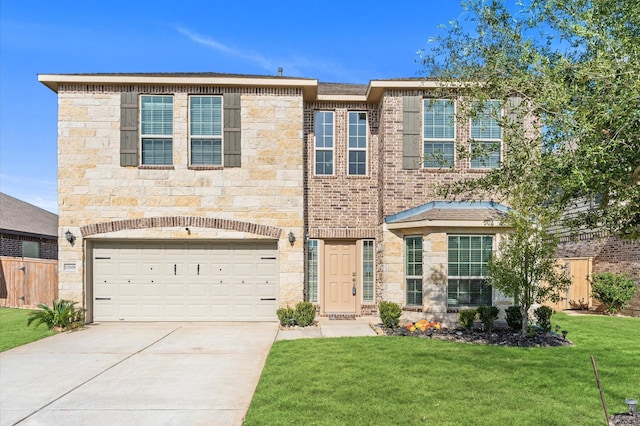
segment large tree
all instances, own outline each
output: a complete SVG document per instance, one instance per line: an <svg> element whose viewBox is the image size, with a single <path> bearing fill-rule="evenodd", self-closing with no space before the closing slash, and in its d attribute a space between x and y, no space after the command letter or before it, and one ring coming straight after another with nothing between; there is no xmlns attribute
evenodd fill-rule
<svg viewBox="0 0 640 426"><path fill-rule="evenodd" d="M452 196L485 191L506 200L525 194L538 205L544 205L572 229L601 228L627 239L640 239L640 8L634 0L528 0L510 4L497 0L469 0L462 3L464 10L459 19L441 27L442 32L431 39L421 55L426 74L442 81L444 97L455 87L462 104L459 114L469 119L479 112L474 106L490 99L502 100L505 115L496 115L503 128L504 153L502 166L479 178L447 186L442 192ZM587 209L575 209L576 204L591 207ZM459 155L473 155L462 150Z"/></svg>

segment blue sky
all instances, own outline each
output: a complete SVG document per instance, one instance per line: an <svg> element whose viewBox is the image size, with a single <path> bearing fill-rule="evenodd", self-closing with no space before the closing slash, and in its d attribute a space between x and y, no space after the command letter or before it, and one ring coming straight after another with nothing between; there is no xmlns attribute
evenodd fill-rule
<svg viewBox="0 0 640 426"><path fill-rule="evenodd" d="M65 1L1 0L0 5L0 191L53 212L57 212L56 153L57 129L57 95L37 81L37 74L116 72L213 72L276 75L278 67L283 67L285 76L316 78L325 82L366 83L372 79L420 76L417 51L426 47L428 38L441 30L437 26L459 17L461 9L457 0L384 0L229 1L136 1L132 0L88 1Z"/></svg>

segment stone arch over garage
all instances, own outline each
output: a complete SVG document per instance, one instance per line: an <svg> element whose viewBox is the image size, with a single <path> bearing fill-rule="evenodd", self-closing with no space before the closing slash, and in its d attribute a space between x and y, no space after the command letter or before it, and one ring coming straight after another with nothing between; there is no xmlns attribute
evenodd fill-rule
<svg viewBox="0 0 640 426"><path fill-rule="evenodd" d="M194 227L218 229L244 232L279 239L282 234L282 228L228 219L184 216L173 216L171 217L156 217L120 220L87 225L80 228L82 237L126 230L131 230L166 227Z"/></svg>

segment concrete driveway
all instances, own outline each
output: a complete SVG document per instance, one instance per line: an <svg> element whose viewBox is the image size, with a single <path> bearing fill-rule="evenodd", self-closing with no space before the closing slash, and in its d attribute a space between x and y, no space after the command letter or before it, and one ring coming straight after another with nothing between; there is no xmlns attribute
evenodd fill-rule
<svg viewBox="0 0 640 426"><path fill-rule="evenodd" d="M240 425L250 403L268 353L277 333L278 325L274 323L106 323L90 325L80 331L61 334L1 353L0 358L0 425L49 425L54 424L77 425Z"/></svg>

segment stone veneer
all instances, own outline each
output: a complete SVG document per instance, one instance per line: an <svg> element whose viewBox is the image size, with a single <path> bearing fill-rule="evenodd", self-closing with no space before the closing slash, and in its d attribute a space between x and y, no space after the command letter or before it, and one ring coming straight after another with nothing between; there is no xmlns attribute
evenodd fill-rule
<svg viewBox="0 0 640 426"><path fill-rule="evenodd" d="M146 86L62 86L58 91L58 163L60 271L59 276L60 297L84 302L84 285L91 285L89 278L85 278L85 267L89 260L84 251L85 239L173 239L188 240L211 239L278 239L279 261L279 301L281 305L294 304L303 299L303 169L302 158L303 122L302 93L297 89L248 89L224 88L241 92L242 168L190 169L188 162L188 95L192 93L222 93L221 88ZM169 167L120 167L120 94L121 90L170 94L174 96L173 166ZM68 229L78 238L72 247L63 236ZM288 242L287 235L291 230L298 238L293 247ZM191 221L190 233L185 232L184 221ZM75 264L75 271L64 265Z"/></svg>

